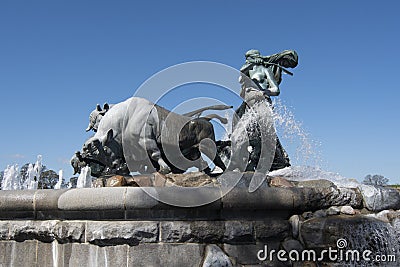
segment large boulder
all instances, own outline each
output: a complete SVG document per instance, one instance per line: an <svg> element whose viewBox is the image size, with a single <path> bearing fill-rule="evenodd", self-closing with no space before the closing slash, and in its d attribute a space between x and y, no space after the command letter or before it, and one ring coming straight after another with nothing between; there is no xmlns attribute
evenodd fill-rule
<svg viewBox="0 0 400 267"><path fill-rule="evenodd" d="M381 211L387 209L393 209L395 210L400 209L400 194L398 190L391 188L369 185L360 185L359 188L361 193L363 197L364 207L371 211Z"/></svg>

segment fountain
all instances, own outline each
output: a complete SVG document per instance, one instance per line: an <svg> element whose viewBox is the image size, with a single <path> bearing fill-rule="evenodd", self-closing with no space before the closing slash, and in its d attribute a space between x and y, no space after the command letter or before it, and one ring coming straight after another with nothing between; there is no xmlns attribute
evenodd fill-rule
<svg viewBox="0 0 400 267"><path fill-rule="evenodd" d="M297 54L291 50L264 57L256 50L250 50L246 55L246 62L241 71L241 96L245 102L235 111L237 121L232 122L232 131L226 140L213 142L215 137L208 121L219 117L215 114L202 115L204 109L182 114L176 114L136 96L115 105L98 105L91 115L88 129L96 132L73 157L71 163L75 171L80 173L77 182L77 187L58 190L37 190L37 183L42 167L39 155L35 165L30 164L23 184L17 166L8 166L5 172L0 195L0 249L5 248L6 253L0 254L0 265L24 266L31 263L37 266L251 266L255 265L270 266L370 266L372 257L385 256L385 266L398 266L395 259L400 259L400 194L396 189L364 185L335 173L323 171L317 164L318 156L313 148L314 143L284 104L270 98L279 94L280 74L297 65ZM291 166L289 158L278 137L284 140L300 139L299 153L305 157L305 166ZM169 150L174 144L165 132L184 138L187 142L172 152L172 158L168 157ZM204 152L220 168L222 173L212 173L200 155ZM204 108L208 110L226 110L229 105L219 105ZM181 173L194 166L205 171L192 173ZM61 169L55 189L61 189L63 174ZM157 136L168 141L165 147L158 144ZM338 251L334 260L324 250ZM187 157L173 164L180 152ZM139 135L138 128L145 137L132 142ZM347 260L349 253L360 258ZM200 61L199 65L213 66ZM36 189L20 191L11 189ZM239 157L232 152L239 151ZM250 81L242 75L251 77Z"/></svg>
<svg viewBox="0 0 400 267"><path fill-rule="evenodd" d="M31 189L33 190L38 188L38 183L42 170L42 156L38 154L36 164L29 164L26 172L23 178L20 174L19 169L17 164L9 166L5 169L1 189L4 190L18 190Z"/></svg>
<svg viewBox="0 0 400 267"><path fill-rule="evenodd" d="M57 183L55 184L54 189L61 189L61 187L63 180L63 170L59 170L59 179Z"/></svg>
<svg viewBox="0 0 400 267"><path fill-rule="evenodd" d="M2 181L1 188L3 190L16 190L20 189L20 184L19 169L17 164L15 165L8 165L6 169L4 171L4 176Z"/></svg>
<svg viewBox="0 0 400 267"><path fill-rule="evenodd" d="M76 187L79 188L90 188L92 185L92 181L91 170L89 166L84 166L86 167L83 167L79 176L77 180L77 184Z"/></svg>

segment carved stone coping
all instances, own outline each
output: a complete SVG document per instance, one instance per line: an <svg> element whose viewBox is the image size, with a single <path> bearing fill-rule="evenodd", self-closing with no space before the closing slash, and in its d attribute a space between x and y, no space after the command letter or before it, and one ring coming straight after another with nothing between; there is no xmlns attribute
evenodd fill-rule
<svg viewBox="0 0 400 267"><path fill-rule="evenodd" d="M288 218L290 214L321 209L333 206L349 205L355 208L361 208L363 204L363 199L359 189L337 188L288 188L262 187L250 194L247 188L241 187L235 188L222 197L221 189L217 187L200 187L189 192L194 198L210 194L215 196L216 201L199 207L177 207L163 203L151 197L141 187L106 187L101 188L64 189L60 190L26 190L0 191L0 219L79 219L102 220L162 220L166 219L173 220L219 220L241 218L247 218L260 219L269 217L273 215ZM146 190L151 190L155 194L161 195L166 194L177 196L185 193L185 188L179 187L147 187Z"/></svg>

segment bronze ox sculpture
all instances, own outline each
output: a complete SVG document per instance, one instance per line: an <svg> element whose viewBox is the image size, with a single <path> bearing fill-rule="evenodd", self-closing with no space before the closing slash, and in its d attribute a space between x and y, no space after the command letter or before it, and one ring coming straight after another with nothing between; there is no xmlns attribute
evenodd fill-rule
<svg viewBox="0 0 400 267"><path fill-rule="evenodd" d="M226 123L226 119L214 114L201 117L200 114L206 109L221 110L231 108L231 106L219 105L204 108L182 115L167 110L142 98L132 97L125 101L111 106L107 105L102 110L99 104L90 116L90 121L87 130L95 130L95 135L87 140L83 146L82 151L76 153L71 160L75 173L79 173L83 166L90 165L93 177L108 174L128 174L133 171L144 172L158 171L162 173L172 172L176 173L183 172L188 168L194 166L206 172L210 172L208 165L201 157L201 152L213 160L214 164L224 170L225 166L218 155L207 145L200 145L206 139L215 142L215 135L213 126L209 121L214 118L219 119L222 123ZM171 158L167 158L165 149L169 149L178 144L179 150L186 159L190 160L188 165L171 163Z"/></svg>

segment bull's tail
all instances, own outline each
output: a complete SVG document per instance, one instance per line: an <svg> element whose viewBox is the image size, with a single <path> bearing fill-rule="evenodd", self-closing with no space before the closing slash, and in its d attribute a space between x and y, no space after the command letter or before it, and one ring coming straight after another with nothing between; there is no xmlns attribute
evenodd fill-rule
<svg viewBox="0 0 400 267"><path fill-rule="evenodd" d="M197 117L197 118L201 116L201 113L207 110L224 110L232 108L234 106L220 105L214 105L212 106L204 107L187 113L183 114L182 115L190 117Z"/></svg>
<svg viewBox="0 0 400 267"><path fill-rule="evenodd" d="M216 114L211 114L207 115L199 118L204 119L205 119L209 121L212 119L217 119L223 124L227 124L228 122L228 120L227 119Z"/></svg>

